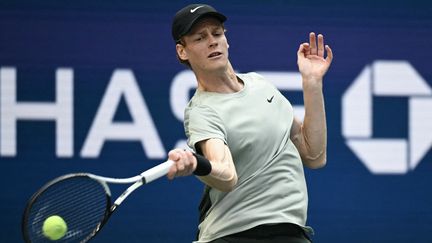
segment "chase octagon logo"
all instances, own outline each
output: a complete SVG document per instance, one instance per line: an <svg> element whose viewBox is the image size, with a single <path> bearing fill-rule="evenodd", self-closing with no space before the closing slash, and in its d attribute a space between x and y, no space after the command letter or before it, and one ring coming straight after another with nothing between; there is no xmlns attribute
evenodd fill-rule
<svg viewBox="0 0 432 243"><path fill-rule="evenodd" d="M412 66L408 61L388 61L378 60L366 66L343 95L342 100L342 133L348 146L372 174L404 174L415 169L432 145L432 90L427 83ZM408 97L408 138L400 139L373 138L373 99L377 96Z"/></svg>

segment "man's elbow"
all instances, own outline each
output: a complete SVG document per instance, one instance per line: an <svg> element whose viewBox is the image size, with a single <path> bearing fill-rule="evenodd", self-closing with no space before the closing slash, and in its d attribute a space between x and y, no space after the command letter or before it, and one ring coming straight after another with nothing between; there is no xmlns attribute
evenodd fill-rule
<svg viewBox="0 0 432 243"><path fill-rule="evenodd" d="M233 190L236 187L238 179L236 174L233 174L230 179L223 180L205 176L206 177L197 177L209 186L217 190L224 192L229 192Z"/></svg>
<svg viewBox="0 0 432 243"><path fill-rule="evenodd" d="M224 192L229 192L233 190L237 184L238 179L236 175L230 180L222 183L221 183L217 189Z"/></svg>
<svg viewBox="0 0 432 243"><path fill-rule="evenodd" d="M304 162L305 166L311 169L318 169L322 168L326 165L327 161L326 157L326 153L323 153L322 155L317 158L313 159L308 159L304 160Z"/></svg>

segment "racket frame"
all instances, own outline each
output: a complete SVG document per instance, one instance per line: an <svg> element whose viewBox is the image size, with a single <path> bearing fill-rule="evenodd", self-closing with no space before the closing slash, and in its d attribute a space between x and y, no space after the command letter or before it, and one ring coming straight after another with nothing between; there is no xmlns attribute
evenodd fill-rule
<svg viewBox="0 0 432 243"><path fill-rule="evenodd" d="M80 242L87 242L97 234L109 219L112 214L121 203L134 191L141 186L149 183L167 174L170 168L175 162L168 160L143 172L139 175L128 178L117 178L105 177L88 173L73 173L64 175L56 178L50 181L40 188L37 192L32 195L27 204L23 213L21 226L24 240L26 242L31 242L31 240L27 229L29 216L32 206L37 200L39 196L56 183L69 179L77 177L87 177L100 183L105 190L106 198L106 209L102 219L91 233L83 240ZM116 184L131 184L112 204L111 192L107 183Z"/></svg>

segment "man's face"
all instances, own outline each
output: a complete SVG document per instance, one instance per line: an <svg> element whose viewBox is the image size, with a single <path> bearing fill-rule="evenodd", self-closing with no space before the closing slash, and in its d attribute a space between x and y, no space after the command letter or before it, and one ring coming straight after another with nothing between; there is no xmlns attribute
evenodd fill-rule
<svg viewBox="0 0 432 243"><path fill-rule="evenodd" d="M216 18L208 17L204 18L194 25L192 29L183 39L185 45L177 44L176 48L180 58L184 60L188 60L194 71L210 71L225 68L228 62L228 47L227 40L224 33L225 31L223 25Z"/></svg>

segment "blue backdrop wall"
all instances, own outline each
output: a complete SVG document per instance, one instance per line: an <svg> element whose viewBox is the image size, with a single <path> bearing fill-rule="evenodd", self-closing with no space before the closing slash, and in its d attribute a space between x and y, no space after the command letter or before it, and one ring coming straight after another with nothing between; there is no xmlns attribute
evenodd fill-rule
<svg viewBox="0 0 432 243"><path fill-rule="evenodd" d="M432 20L432 4L400 1L305 2L301 1L227 1L209 3L228 16L226 24L232 64L238 72L258 71L276 78L274 82L301 112L302 96L295 84L299 82L296 61L296 51L300 43L305 42L309 32L323 33L336 57L325 79L325 95L328 124L328 162L324 169L306 171L310 200L308 224L315 228L315 242L432 242L431 146L432 142L432 70L431 66ZM185 145L181 109L194 90L193 74L176 61L174 45L170 33L171 20L175 12L189 2L185 1L108 1L26 1L0 2L0 184L2 189L0 195L0 242L21 242L20 221L26 202L35 190L51 179L66 173L82 171L113 177L127 177L162 162L170 148ZM192 242L197 221L197 207L203 186L197 179L190 177L171 181L161 179L131 195L97 237L94 242ZM115 187L114 194L122 189Z"/></svg>

